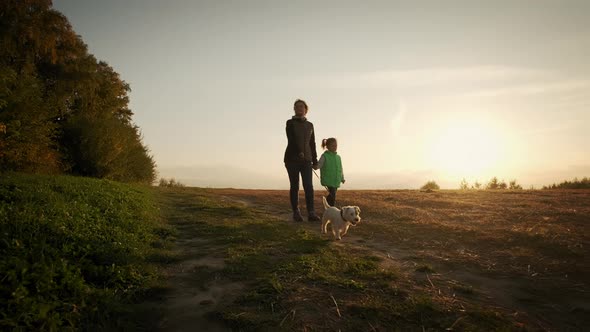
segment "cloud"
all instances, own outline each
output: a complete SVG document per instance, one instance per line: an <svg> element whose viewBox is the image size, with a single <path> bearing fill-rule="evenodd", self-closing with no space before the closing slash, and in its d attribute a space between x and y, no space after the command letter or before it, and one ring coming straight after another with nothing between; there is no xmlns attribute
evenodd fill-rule
<svg viewBox="0 0 590 332"><path fill-rule="evenodd" d="M394 70L385 70L369 72L335 74L331 75L312 75L304 77L289 79L289 81L297 85L305 83L320 87L332 87L343 88L360 86L369 88L380 87L405 87L409 88L433 86L451 86L457 84L485 83L503 81L529 79L542 77L547 75L546 71L536 69L519 67L490 65L481 66L447 67L434 67Z"/></svg>
<svg viewBox="0 0 590 332"><path fill-rule="evenodd" d="M590 88L590 80L572 76L552 70L513 66L488 65L478 66L446 67L433 67L397 70L381 70L381 71L310 76L288 79L287 84L292 84L297 87L304 86L315 89L323 89L330 88L334 89L373 90L389 89L393 95L402 96L408 99L418 99L442 97L461 98L491 98L499 96L523 96L554 93L565 97L569 96L576 102L587 100L587 92Z"/></svg>
<svg viewBox="0 0 590 332"><path fill-rule="evenodd" d="M496 97L504 95L530 95L556 93L573 93L581 91L588 91L590 88L590 80L578 79L570 79L554 78L539 82L528 82L517 84L510 84L504 87L478 90L461 95L464 97Z"/></svg>
<svg viewBox="0 0 590 332"><path fill-rule="evenodd" d="M436 67L404 70L382 71L365 74L360 76L360 80L394 84L398 86L419 87L421 86L458 84L478 82L488 82L519 79L544 76L545 72L540 70L525 68L505 66L493 66L448 67Z"/></svg>

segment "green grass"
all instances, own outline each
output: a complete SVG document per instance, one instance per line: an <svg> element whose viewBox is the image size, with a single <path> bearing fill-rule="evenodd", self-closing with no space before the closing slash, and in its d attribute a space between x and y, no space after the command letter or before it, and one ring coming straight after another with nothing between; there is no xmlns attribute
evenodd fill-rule
<svg viewBox="0 0 590 332"><path fill-rule="evenodd" d="M433 273L435 272L434 268L430 265L426 264L422 265L419 265L415 270L416 272Z"/></svg>
<svg viewBox="0 0 590 332"><path fill-rule="evenodd" d="M435 330L444 330L462 317L456 328L466 327L470 330L482 329L487 330L510 329L510 323L506 320L483 311L464 312L438 303L429 295L410 284L397 270L382 263L380 258L343 242L339 245L316 232L249 207L223 200L210 190L187 188L183 189L160 189L160 197L164 208L163 213L170 222L184 232L191 232L191 237L205 239L208 247L215 246L225 253L225 267L219 272L224 278L245 284L244 290L231 305L222 308L210 316L222 321L234 330L247 331L304 330L370 330L374 328L381 330ZM339 316L334 301L338 302ZM432 267L423 272L433 272Z"/></svg>
<svg viewBox="0 0 590 332"><path fill-rule="evenodd" d="M149 284L157 278L156 271L146 258L161 253L170 230L161 224L158 209L150 189L146 187L122 184L110 181L66 176L48 176L5 173L0 176L0 269L2 273L2 281L0 285L1 303L0 329L46 330L81 329L97 329L115 324L117 313Z"/></svg>

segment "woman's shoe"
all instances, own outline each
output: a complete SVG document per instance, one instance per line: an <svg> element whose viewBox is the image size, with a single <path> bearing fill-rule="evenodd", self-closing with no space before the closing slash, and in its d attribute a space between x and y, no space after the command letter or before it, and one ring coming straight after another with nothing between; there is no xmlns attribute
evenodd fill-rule
<svg viewBox="0 0 590 332"><path fill-rule="evenodd" d="M303 218L300 212L301 211L296 211L294 212L293 213L293 220L297 222L302 222L303 220Z"/></svg>

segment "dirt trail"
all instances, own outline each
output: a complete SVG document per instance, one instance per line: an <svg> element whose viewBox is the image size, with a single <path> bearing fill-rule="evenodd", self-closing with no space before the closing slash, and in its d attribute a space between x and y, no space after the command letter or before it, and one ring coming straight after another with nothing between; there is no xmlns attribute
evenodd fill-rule
<svg viewBox="0 0 590 332"><path fill-rule="evenodd" d="M230 329L209 319L207 315L226 303L230 303L236 293L243 288L241 284L215 278L204 284L195 281L195 276L206 271L206 273L214 273L224 267L224 259L216 255L212 251L210 256L193 259L191 253L195 253L197 257L203 254L203 249L214 250L205 243L183 239L179 239L178 249L186 259L180 262L168 271L168 290L162 301L161 305L165 319L160 322L159 331L189 331L193 330L212 331L230 331Z"/></svg>
<svg viewBox="0 0 590 332"><path fill-rule="evenodd" d="M159 322L149 330L166 331L208 331L219 332L232 330L208 317L209 314L232 302L244 287L241 283L232 282L219 277L219 273L225 266L222 248L216 247L208 241L192 237L192 227L190 223L174 224L178 231L175 247L175 254L183 259L170 265L165 272L166 280L165 290L158 300L151 303L152 310L160 316Z"/></svg>

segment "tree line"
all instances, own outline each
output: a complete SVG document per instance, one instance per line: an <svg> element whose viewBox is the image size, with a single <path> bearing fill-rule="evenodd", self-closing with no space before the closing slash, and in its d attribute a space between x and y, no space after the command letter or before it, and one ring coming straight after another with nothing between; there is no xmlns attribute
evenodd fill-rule
<svg viewBox="0 0 590 332"><path fill-rule="evenodd" d="M473 182L470 187L468 182L464 179L460 182L460 189L463 190L474 189L478 190L480 189L493 190L497 190L497 189L501 190L505 189L514 190L518 190L523 189L521 185L517 183L517 180L510 180L507 184L504 180L500 180L496 177L492 177L486 184L483 184L478 181Z"/></svg>
<svg viewBox="0 0 590 332"><path fill-rule="evenodd" d="M512 180L507 183L503 180L500 180L496 177L492 177L487 183L483 184L476 180L471 185L464 179L459 183L459 190L522 190L523 188L516 180ZM585 177L580 180L576 177L571 181L566 180L558 184L554 184L542 187L543 190L554 189L590 189L590 178ZM438 184L434 180L430 180L419 189L424 190L439 190L440 188ZM531 186L530 189L534 190L535 188Z"/></svg>
<svg viewBox="0 0 590 332"><path fill-rule="evenodd" d="M585 177L580 180L577 178L575 178L571 181L564 181L558 184L554 184L546 186L543 186L542 190L543 189L590 189L590 178L586 177Z"/></svg>
<svg viewBox="0 0 590 332"><path fill-rule="evenodd" d="M52 8L52 0L3 0L0 4L0 170L55 174L62 173L104 178L120 181L152 183L156 177L155 163L147 147L143 144L140 129L132 121L133 112L129 108L129 86L106 62L98 60L91 54L80 36L76 34L65 16Z"/></svg>

